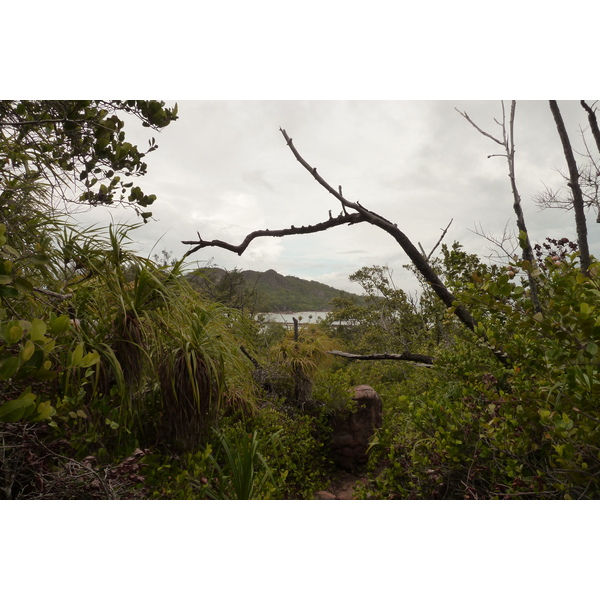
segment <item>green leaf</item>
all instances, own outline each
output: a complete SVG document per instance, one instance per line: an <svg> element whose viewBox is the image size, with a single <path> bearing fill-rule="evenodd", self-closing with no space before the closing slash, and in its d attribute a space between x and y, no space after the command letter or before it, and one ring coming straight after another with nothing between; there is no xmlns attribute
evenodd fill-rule
<svg viewBox="0 0 600 600"><path fill-rule="evenodd" d="M31 340L27 340L21 352L21 360L26 363L33 355L36 349L35 345Z"/></svg>
<svg viewBox="0 0 600 600"><path fill-rule="evenodd" d="M8 275L0 275L0 285L4 285L12 283L12 277Z"/></svg>
<svg viewBox="0 0 600 600"><path fill-rule="evenodd" d="M588 304L584 302L585 303L581 303L580 308L580 313L584 319L589 317L590 316L592 312L592 308Z"/></svg>
<svg viewBox="0 0 600 600"><path fill-rule="evenodd" d="M43 339L47 329L46 323L40 319L36 318L32 319L32 326L30 332L30 339L33 341L40 341Z"/></svg>
<svg viewBox="0 0 600 600"><path fill-rule="evenodd" d="M76 349L69 355L68 362L68 367L73 368L78 367L82 359L84 351L84 346L83 341L77 344Z"/></svg>
<svg viewBox="0 0 600 600"><path fill-rule="evenodd" d="M79 362L77 366L82 368L86 368L95 364L99 362L100 358L98 353L94 351L87 353Z"/></svg>
<svg viewBox="0 0 600 600"><path fill-rule="evenodd" d="M37 414L30 420L33 422L39 422L46 419L50 418L56 414L56 411L54 407L52 407L49 400L44 402L39 403L37 407Z"/></svg>
<svg viewBox="0 0 600 600"><path fill-rule="evenodd" d="M12 321L7 323L3 329L2 335L7 344L11 345L15 344L21 340L23 333L23 328L19 325L17 321Z"/></svg>
<svg viewBox="0 0 600 600"><path fill-rule="evenodd" d="M50 320L50 330L52 334L58 335L64 333L70 329L70 320L67 315L63 315L58 317L52 318Z"/></svg>
<svg viewBox="0 0 600 600"><path fill-rule="evenodd" d="M30 414L35 409L35 405L34 401L37 396L31 392L29 387L16 399L4 403L0 408L0 422L15 422Z"/></svg>
<svg viewBox="0 0 600 600"><path fill-rule="evenodd" d="M17 290L13 287L5 285L0 285L0 297L18 297L19 294Z"/></svg>
<svg viewBox="0 0 600 600"><path fill-rule="evenodd" d="M15 422L21 419L25 413L25 409L23 405L19 400L15 399L4 403L0 408L0 422Z"/></svg>
<svg viewBox="0 0 600 600"><path fill-rule="evenodd" d="M41 254L36 254L31 257L31 262L36 265L44 265L49 264L50 260L50 259L47 255Z"/></svg>
<svg viewBox="0 0 600 600"><path fill-rule="evenodd" d="M11 260L4 260L4 261L0 261L0 274L5 274L7 275L11 273L13 269L14 266Z"/></svg>
<svg viewBox="0 0 600 600"><path fill-rule="evenodd" d="M11 246L7 244L3 245L3 250L16 257L16 258L20 258L22 256L21 255L16 249Z"/></svg>
<svg viewBox="0 0 600 600"><path fill-rule="evenodd" d="M18 371L20 363L18 357L12 356L0 361L0 380L7 380L11 378Z"/></svg>
<svg viewBox="0 0 600 600"><path fill-rule="evenodd" d="M16 277L14 281L14 287L20 292L24 294L28 294L33 292L33 286L30 281L24 278L20 277Z"/></svg>

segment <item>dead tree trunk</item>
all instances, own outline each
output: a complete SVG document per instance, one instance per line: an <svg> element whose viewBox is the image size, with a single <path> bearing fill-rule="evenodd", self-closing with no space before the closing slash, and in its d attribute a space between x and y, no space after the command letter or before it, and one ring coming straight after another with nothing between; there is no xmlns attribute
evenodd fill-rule
<svg viewBox="0 0 600 600"><path fill-rule="evenodd" d="M535 262L532 246L528 234L520 195L516 184L515 165L514 126L516 101L512 101L509 120L508 133L507 130L504 103L502 102L503 119L501 124L502 128L502 141L479 128L465 112L457 111L479 132L503 147L506 154L487 156L504 156L507 160L513 200L513 209L515 213L519 235L519 243L522 249L523 259L529 262L532 268ZM532 302L536 312L541 312L541 306L539 301L538 286L531 270L527 272Z"/></svg>
<svg viewBox="0 0 600 600"><path fill-rule="evenodd" d="M600 130L594 108L593 110L584 100L580 101L582 106L588 114L588 119L593 136L598 150L600 153Z"/></svg>
<svg viewBox="0 0 600 600"><path fill-rule="evenodd" d="M584 100L580 101L582 106L588 114L588 121L599 153L600 151L600 130L595 112L596 109L589 106ZM596 221L598 223L600 223L600 203L598 202L596 196L596 204L598 211Z"/></svg>
<svg viewBox="0 0 600 600"><path fill-rule="evenodd" d="M568 186L570 187L573 199L573 203L580 256L581 269L584 273L588 272L591 263L589 251L583 194L579 182L579 172L572 148L560 110L556 101L549 101L550 106L562 144L564 153L569 171L569 181Z"/></svg>

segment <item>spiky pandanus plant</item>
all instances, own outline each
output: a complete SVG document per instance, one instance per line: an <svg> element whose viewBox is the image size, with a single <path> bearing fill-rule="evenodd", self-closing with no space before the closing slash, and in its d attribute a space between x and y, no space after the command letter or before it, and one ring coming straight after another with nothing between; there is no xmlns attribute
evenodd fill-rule
<svg viewBox="0 0 600 600"><path fill-rule="evenodd" d="M150 432L157 408L151 403L152 392L157 383L153 345L156 330L162 328L165 321L178 318L184 296L178 288L180 277L179 268L163 269L127 250L128 237L131 227L110 226L106 237L101 230L94 230L92 237L88 231L66 235L61 245L66 249L64 265L78 265L78 271L68 284L73 291L74 314L78 322L77 333L87 346L97 351L101 358L97 366L96 378L93 392L96 397L105 397L118 414L118 420L125 430L135 430L143 436ZM174 306L173 317L163 309L167 306Z"/></svg>
<svg viewBox="0 0 600 600"><path fill-rule="evenodd" d="M153 269L152 264L126 250L130 228L109 226L107 240L100 231L95 229L93 238L88 230L76 237L71 236L63 243L69 252L68 257L78 268L79 272L68 285L74 290L75 315L88 344L95 346L104 358L100 367L102 374L99 390L105 392L116 382L123 389L136 390L139 386L146 357L144 329L142 323L145 299L150 297L158 285L149 275L144 278L140 274ZM125 270L134 266L137 273L135 280L129 282Z"/></svg>
<svg viewBox="0 0 600 600"><path fill-rule="evenodd" d="M209 364L197 349L187 342L184 347L174 350L171 356L165 357L160 370L161 397L163 409L162 430L167 442L177 450L186 451L195 449L205 438L210 426L214 422L220 398L218 380L222 377L218 371L212 373Z"/></svg>
<svg viewBox="0 0 600 600"><path fill-rule="evenodd" d="M251 403L251 375L249 366L239 348L241 336L246 327L245 318L239 311L216 304L200 306L196 295L196 307L185 314L183 319L176 322L178 328L165 331L159 342L162 347L162 359L158 362L162 403L162 430L166 441L179 451L191 451L205 443L211 428L216 425L220 413L231 397L238 403L242 397L246 403ZM246 387L247 394L240 394L240 388Z"/></svg>
<svg viewBox="0 0 600 600"><path fill-rule="evenodd" d="M68 233L60 244L65 248L64 273L59 274L65 281L64 291L72 294L73 317L78 321L76 336L100 355L92 395L108 406L124 430L133 432L152 443L159 434L164 442L179 449L196 448L201 442L222 406L232 399L239 405L251 405L252 389L249 366L238 347L248 343L249 322L239 311L206 301L189 285L180 263L162 267L127 250L129 227L109 227L107 236L98 231Z"/></svg>
<svg viewBox="0 0 600 600"><path fill-rule="evenodd" d="M330 361L332 357L326 352L335 348L337 343L315 325L309 325L302 328L296 340L294 332L288 332L282 341L273 347L272 353L276 361L280 363L289 374L293 383L293 390L288 398L288 401L303 409L309 407L312 403L313 378L319 367Z"/></svg>

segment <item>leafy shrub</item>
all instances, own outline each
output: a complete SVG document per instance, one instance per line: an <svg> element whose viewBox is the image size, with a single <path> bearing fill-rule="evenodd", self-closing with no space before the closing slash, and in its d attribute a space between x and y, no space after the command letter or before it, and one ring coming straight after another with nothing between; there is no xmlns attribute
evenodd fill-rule
<svg viewBox="0 0 600 600"><path fill-rule="evenodd" d="M364 493L376 497L421 498L593 498L600 497L598 448L600 444L600 368L599 364L600 318L596 313L600 294L600 265L594 263L586 275L577 268L577 254L563 255L559 261L549 256L540 268L520 260L503 273L486 273L465 287L460 300L469 303L490 346L509 357L505 365L491 357L486 345L458 339L450 348L441 349L428 387L420 393L402 398L403 416L385 424L372 448L371 467L377 481ZM541 311L535 311L524 282L515 277L515 273L531 270L539 286Z"/></svg>
<svg viewBox="0 0 600 600"><path fill-rule="evenodd" d="M276 499L311 499L317 491L324 487L331 464L327 455L326 444L328 437L328 429L323 419L307 414L285 412L274 407L264 407L247 423L246 428L256 428L262 437L269 438L276 434L275 443L267 445L262 449L262 455L272 471L274 486L272 497Z"/></svg>

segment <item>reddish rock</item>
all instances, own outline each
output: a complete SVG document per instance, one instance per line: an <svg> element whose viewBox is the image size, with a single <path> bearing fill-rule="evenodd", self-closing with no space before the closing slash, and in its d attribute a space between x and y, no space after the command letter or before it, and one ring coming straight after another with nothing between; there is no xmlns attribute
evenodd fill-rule
<svg viewBox="0 0 600 600"><path fill-rule="evenodd" d="M344 470L353 471L367 462L367 450L369 441L373 434L382 424L382 400L373 388L367 385L361 385L354 388L353 400L355 404L352 409L333 418L332 425L333 432L330 446L333 458Z"/></svg>

